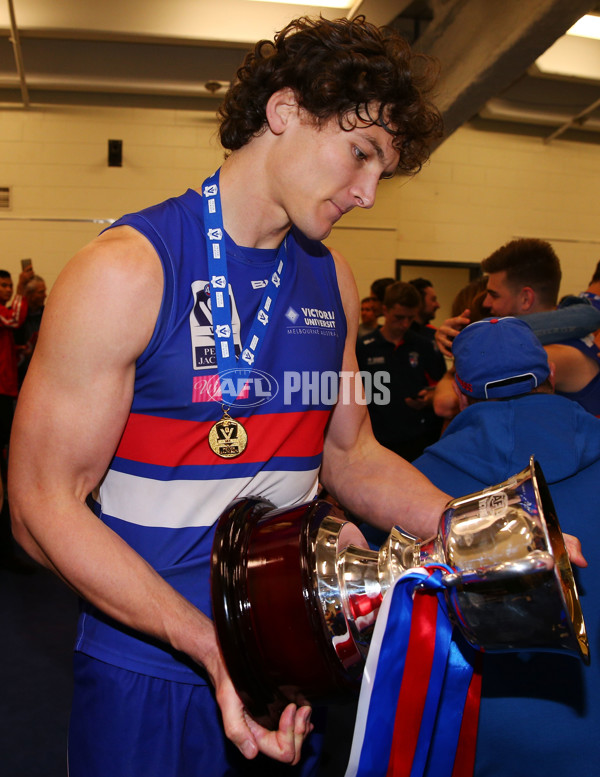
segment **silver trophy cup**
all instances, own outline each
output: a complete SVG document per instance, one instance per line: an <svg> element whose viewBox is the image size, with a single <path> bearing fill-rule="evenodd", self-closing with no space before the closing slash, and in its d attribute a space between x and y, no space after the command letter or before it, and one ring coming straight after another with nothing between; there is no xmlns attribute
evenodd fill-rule
<svg viewBox="0 0 600 777"><path fill-rule="evenodd" d="M376 618L385 592L405 570L430 564L444 564L453 570L442 578L451 619L473 647L491 652L526 650L564 652L589 663L589 646L573 574L552 500L540 468L532 457L528 467L503 483L449 502L442 516L436 536L422 543L395 527L379 551L371 550L358 528L329 503L320 501L279 511L262 499L244 499L233 504L219 519L213 550L212 593L214 618L223 656L237 691L252 714L265 725L275 724L284 705L336 698L358 690Z"/></svg>

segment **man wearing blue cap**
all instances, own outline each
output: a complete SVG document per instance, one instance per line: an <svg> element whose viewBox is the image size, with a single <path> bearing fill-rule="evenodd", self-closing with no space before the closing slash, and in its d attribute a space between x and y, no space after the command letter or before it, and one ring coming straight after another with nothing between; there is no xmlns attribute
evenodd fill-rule
<svg viewBox="0 0 600 777"><path fill-rule="evenodd" d="M600 638L600 580L595 571L600 565L600 550L597 539L597 485L600 480L600 423L575 402L553 393L553 364L526 322L508 317L486 319L466 327L452 343L456 369L455 381L461 409L439 441L427 449L413 464L439 487L454 496L477 492L491 483L499 483L525 467L532 453L544 471L563 531L579 536L590 567L575 571L592 652L592 663L588 668L570 656L548 653L485 654L475 777L506 777L560 774L596 775L600 756Z"/></svg>

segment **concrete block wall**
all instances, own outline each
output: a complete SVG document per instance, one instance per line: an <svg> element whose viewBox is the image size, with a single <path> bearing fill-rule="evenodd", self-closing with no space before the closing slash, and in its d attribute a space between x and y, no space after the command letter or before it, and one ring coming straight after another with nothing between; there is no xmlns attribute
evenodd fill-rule
<svg viewBox="0 0 600 777"><path fill-rule="evenodd" d="M562 294L584 289L600 257L600 215L598 207L600 192L600 145L556 140L546 145L539 138L480 131L468 126L459 130L434 152L430 161L415 178L381 182L377 205L370 213L354 211L346 217L345 229L335 231L328 243L343 248L351 261L361 294L366 294L373 277L394 276L395 258L464 262L478 262L502 244L516 237L536 237L551 241L560 259L563 270ZM353 233L364 227L370 228L368 246L361 240L354 249ZM394 229L394 236L376 230L384 228Z"/></svg>
<svg viewBox="0 0 600 777"><path fill-rule="evenodd" d="M477 262L503 243L517 236L540 237L551 241L561 259L564 273L562 293L583 289L600 255L600 222L597 211L600 189L600 145L575 143L559 139L546 146L539 138L484 132L468 126L457 131L434 154L419 176L382 182L375 207L369 211L352 211L334 230L326 242L346 255L354 270L360 294L365 295L373 278L395 274L395 259ZM18 275L21 258L32 257L36 270L51 286L67 259L104 227L102 223L184 191L187 187L195 187L222 162L214 116L208 113L135 109L50 106L0 110L0 186L11 187L11 210L0 210L1 266ZM123 140L123 167L107 167L108 139ZM443 303L449 302L456 289L442 288Z"/></svg>
<svg viewBox="0 0 600 777"><path fill-rule="evenodd" d="M222 153L216 137L214 115L194 112L129 109L58 107L37 107L29 110L0 110L0 186L10 186L12 208L0 211L0 231L1 241L0 266L18 275L21 258L31 257L36 270L51 286L66 261L111 221L123 214L150 205L202 183L203 178L220 164ZM108 167L108 139L120 139L123 143L123 167Z"/></svg>

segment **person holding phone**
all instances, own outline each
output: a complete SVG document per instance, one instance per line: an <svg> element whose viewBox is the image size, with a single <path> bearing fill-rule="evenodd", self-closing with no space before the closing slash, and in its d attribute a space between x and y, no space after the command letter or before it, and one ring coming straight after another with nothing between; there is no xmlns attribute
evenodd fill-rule
<svg viewBox="0 0 600 777"><path fill-rule="evenodd" d="M411 329L421 306L421 295L413 284L398 281L388 286L385 291L383 306L384 325L357 342L357 360L365 386L366 400L375 437L383 445L409 461L420 455L425 447L439 439L442 421L433 411L433 390L445 371L445 363L431 341Z"/></svg>

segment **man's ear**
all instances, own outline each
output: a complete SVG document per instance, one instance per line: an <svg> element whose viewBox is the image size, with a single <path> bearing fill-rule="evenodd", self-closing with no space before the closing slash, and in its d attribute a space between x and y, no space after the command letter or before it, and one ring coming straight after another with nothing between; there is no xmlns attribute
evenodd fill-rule
<svg viewBox="0 0 600 777"><path fill-rule="evenodd" d="M536 297L535 292L532 287L526 286L521 289L520 295L521 307L521 313L525 313L529 312L534 305Z"/></svg>
<svg viewBox="0 0 600 777"><path fill-rule="evenodd" d="M461 392L457 385L453 379L452 383L452 387L457 397L459 406L459 412L462 412L468 405L467 396Z"/></svg>
<svg viewBox="0 0 600 777"><path fill-rule="evenodd" d="M266 106L266 114L267 122L271 131L276 135L283 133L292 117L298 116L299 108L296 96L293 90L289 87L285 87L273 93L269 99Z"/></svg>

